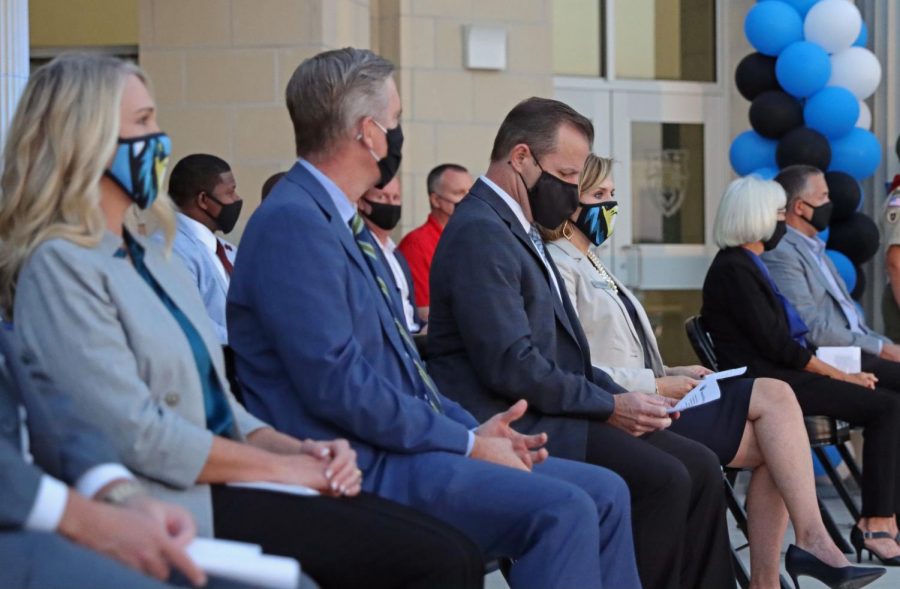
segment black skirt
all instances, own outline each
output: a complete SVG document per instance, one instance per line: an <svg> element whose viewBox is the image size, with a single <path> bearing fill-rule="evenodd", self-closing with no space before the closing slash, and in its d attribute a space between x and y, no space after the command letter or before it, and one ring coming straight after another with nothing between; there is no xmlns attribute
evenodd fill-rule
<svg viewBox="0 0 900 589"><path fill-rule="evenodd" d="M716 453L722 466L726 465L734 459L741 442L745 427L754 379L744 378L732 378L720 381L721 398L713 402L693 408L682 413L679 419L673 422L670 431L703 444Z"/></svg>

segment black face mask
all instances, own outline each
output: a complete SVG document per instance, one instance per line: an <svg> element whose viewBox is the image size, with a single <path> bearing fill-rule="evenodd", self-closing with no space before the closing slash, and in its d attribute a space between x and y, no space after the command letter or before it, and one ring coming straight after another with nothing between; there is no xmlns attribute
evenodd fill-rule
<svg viewBox="0 0 900 589"><path fill-rule="evenodd" d="M370 206L371 212L365 216L377 226L382 229L389 231L395 228L399 221L401 216L401 205L394 205L390 204L373 202L368 199L364 199L366 203Z"/></svg>
<svg viewBox="0 0 900 589"><path fill-rule="evenodd" d="M770 251L775 249L786 233L787 229L785 220L778 220L774 231L770 238L769 238L763 242L764 251Z"/></svg>
<svg viewBox="0 0 900 589"><path fill-rule="evenodd" d="M217 216L211 215L208 211L204 211L209 217L215 221L220 231L226 234L232 231L240 215L243 203L243 199L228 203L223 203L211 194L207 193L208 198L220 205L220 210Z"/></svg>
<svg viewBox="0 0 900 589"><path fill-rule="evenodd" d="M378 122L374 123L386 134L387 148L387 154L379 160L372 151L371 153L376 159L381 175L379 182L374 186L380 190L393 179L399 168L402 157L402 147L404 139L402 130L399 122L396 127L388 130L384 129Z"/></svg>
<svg viewBox="0 0 900 589"><path fill-rule="evenodd" d="M526 189L531 210L534 221L546 229L555 229L575 211L579 204L578 185L566 182L543 170L538 160L534 158L535 163L541 170L541 175L530 189L521 174L517 172Z"/></svg>
<svg viewBox="0 0 900 589"><path fill-rule="evenodd" d="M807 219L803 217L805 220L819 232L823 231L827 228L831 218L833 207L833 203L829 201L818 206L815 206L803 200L803 202L813 210L812 218Z"/></svg>

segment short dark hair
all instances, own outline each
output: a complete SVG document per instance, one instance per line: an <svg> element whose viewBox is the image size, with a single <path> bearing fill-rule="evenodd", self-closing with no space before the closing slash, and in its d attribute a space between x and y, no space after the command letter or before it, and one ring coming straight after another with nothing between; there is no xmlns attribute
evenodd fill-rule
<svg viewBox="0 0 900 589"><path fill-rule="evenodd" d="M822 170L814 166L802 164L796 164L784 168L777 174L774 180L780 184L786 193L787 199L786 205L789 209L806 189L808 178L811 176L823 174Z"/></svg>
<svg viewBox="0 0 900 589"><path fill-rule="evenodd" d="M224 160L216 156L208 154L191 154L181 159L172 170L169 182L169 193L177 205L182 208L186 205L201 192L211 193L221 180L220 174L231 171L229 164Z"/></svg>
<svg viewBox="0 0 900 589"><path fill-rule="evenodd" d="M428 195L437 192L437 185L446 171L454 171L464 173L468 173L468 169L461 165L452 163L443 163L433 168L428 174L426 183L427 185Z"/></svg>
<svg viewBox="0 0 900 589"><path fill-rule="evenodd" d="M388 107L386 84L395 69L392 63L368 50L347 47L320 53L302 62L293 73L286 87L286 104L294 128L295 144L297 155L303 157L327 153L341 136L345 134L365 116L381 116Z"/></svg>
<svg viewBox="0 0 900 589"><path fill-rule="evenodd" d="M274 187L286 174L286 172L277 172L269 177L262 186L261 193L261 200L265 200L265 199L269 194Z"/></svg>
<svg viewBox="0 0 900 589"><path fill-rule="evenodd" d="M551 152L556 148L557 133L562 124L569 124L584 135L589 144L593 144L594 130L591 121L564 103L556 100L537 97L531 97L517 104L506 116L499 129L495 139L491 155L491 161L496 162L506 157L515 146L523 143L528 145L535 157Z"/></svg>

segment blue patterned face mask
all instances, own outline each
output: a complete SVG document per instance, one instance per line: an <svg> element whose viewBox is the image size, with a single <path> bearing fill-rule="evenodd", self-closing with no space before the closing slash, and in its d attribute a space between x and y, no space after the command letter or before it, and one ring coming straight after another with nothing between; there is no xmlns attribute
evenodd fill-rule
<svg viewBox="0 0 900 589"><path fill-rule="evenodd" d="M618 210L617 201L606 201L601 203L589 204L581 204L582 209L574 225L597 247L603 243L612 235Z"/></svg>
<svg viewBox="0 0 900 589"><path fill-rule="evenodd" d="M104 174L117 183L141 209L146 209L153 203L162 187L163 180L171 150L171 140L166 134L160 132L132 138L120 138L111 167Z"/></svg>

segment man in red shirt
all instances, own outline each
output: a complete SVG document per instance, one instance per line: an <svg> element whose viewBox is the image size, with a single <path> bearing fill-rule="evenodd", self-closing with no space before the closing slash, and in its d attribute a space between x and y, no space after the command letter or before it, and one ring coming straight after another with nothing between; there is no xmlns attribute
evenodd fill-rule
<svg viewBox="0 0 900 589"><path fill-rule="evenodd" d="M465 167L457 164L445 163L434 168L428 173L427 186L431 211L425 223L412 231L403 238L398 247L408 262L413 279L416 303L420 316L427 319L429 304L429 273L432 259L441 234L456 206L468 192L475 181Z"/></svg>

